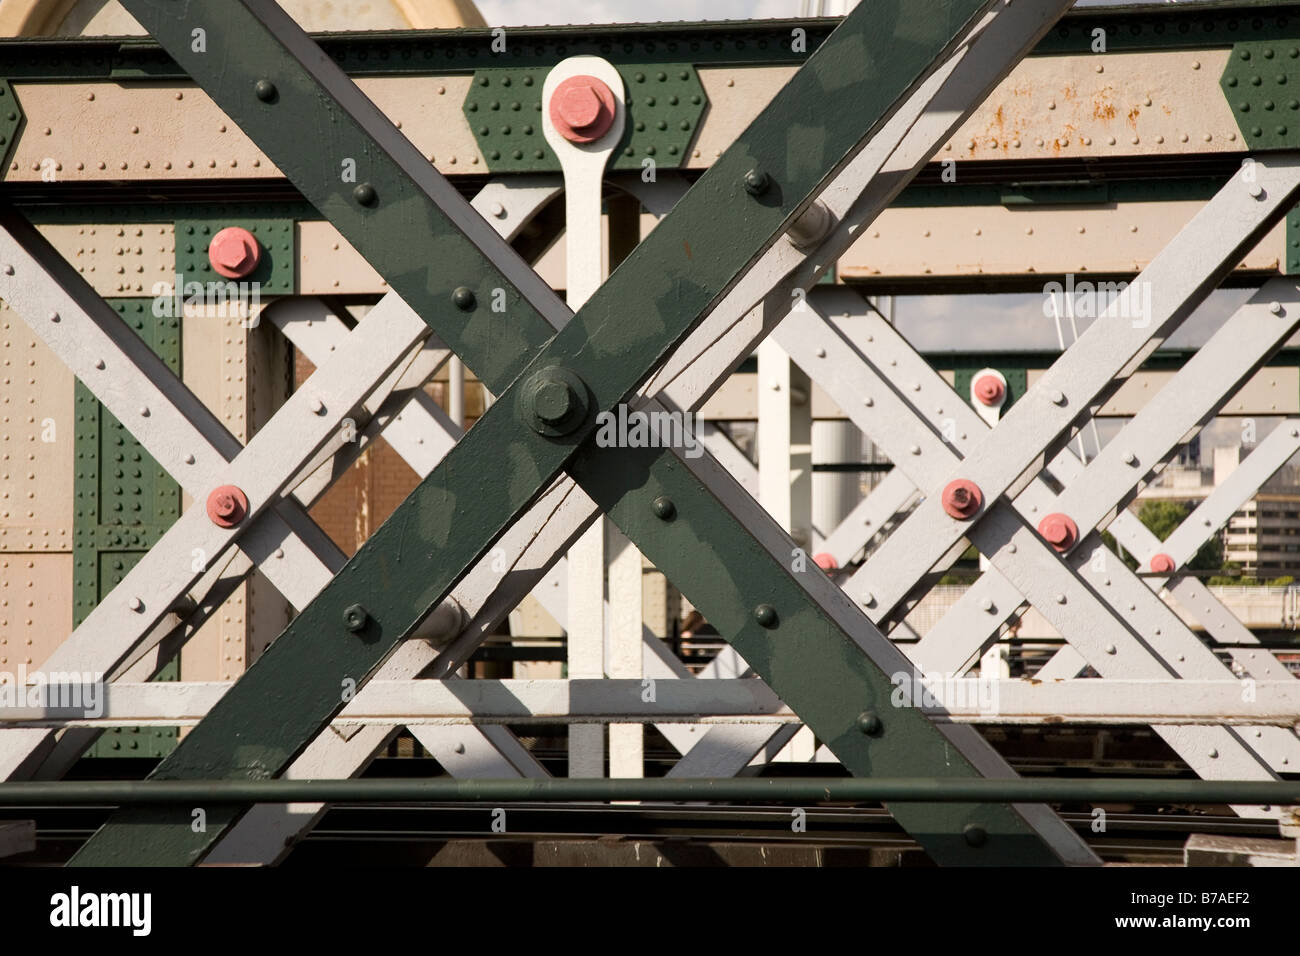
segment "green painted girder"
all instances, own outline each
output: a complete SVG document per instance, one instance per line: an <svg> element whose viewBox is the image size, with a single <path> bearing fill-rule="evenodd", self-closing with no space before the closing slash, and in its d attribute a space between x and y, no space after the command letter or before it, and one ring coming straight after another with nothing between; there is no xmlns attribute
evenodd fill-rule
<svg viewBox="0 0 1300 956"><path fill-rule="evenodd" d="M73 556L73 625L77 627L181 515L180 488L119 420L109 413L84 384L77 382L75 392L75 450ZM177 317L155 318L150 299L128 298L109 300L125 326L140 337L177 375L181 368L181 327ZM87 752L88 757L161 757L171 752L179 735L176 727L124 727L107 729ZM176 680L179 676L179 660L173 660L160 671L157 680Z"/></svg>
<svg viewBox="0 0 1300 956"><path fill-rule="evenodd" d="M315 38L327 55L351 76L471 73L482 67L549 67L570 55L591 55L640 62L690 62L698 66L735 66L802 63L806 55L790 48L792 30L805 30L808 54L816 50L839 21L832 18L534 27L510 27L506 53L493 55L491 30L471 29L323 34ZM1087 7L1069 11L1029 55L1091 54L1097 28L1105 31L1107 52L1224 48L1245 40L1272 40L1289 35L1300 21L1296 0L1250 3L1229 0L1215 3ZM0 39L0 61L9 80L110 79L123 81L185 79L188 74L157 44L145 39L64 38Z"/></svg>
<svg viewBox="0 0 1300 956"><path fill-rule="evenodd" d="M1300 142L1300 28L1295 36L1275 40L1240 42L1234 46L1220 81L1221 88L1227 100L1247 148L1253 151L1295 149Z"/></svg>
<svg viewBox="0 0 1300 956"><path fill-rule="evenodd" d="M10 165L9 161L18 140L24 121L24 115L12 86L0 77L0 181L8 174Z"/></svg>
<svg viewBox="0 0 1300 956"><path fill-rule="evenodd" d="M728 629L727 635L857 775L888 767L968 778L979 774L918 711L903 708L867 721L862 712L889 699L890 680L812 600L804 589L670 452L597 452L593 445L594 413L628 398L864 140L948 53L983 3L978 0L931 0L927 17L909 9L907 41L880 31L880 4L852 14L743 135L549 344L521 347L547 338L547 323L525 300L514 299L507 319L495 322L482 313L492 284L504 281L497 267L461 237L427 192L446 184L422 162L419 181L394 158L401 145L363 114L367 132L328 97L347 93L333 76L320 77L328 96L276 47L249 7L268 17L283 16L256 3L126 1L130 11L184 61L194 26L209 22L208 50L238 46L244 58L198 56L187 64L214 97L496 393L500 399L152 776L157 779L264 778L277 775L341 708L344 679L363 682L583 445L571 469L671 579L689 580L704 612ZM984 806L963 812L924 804L900 813L901 820L941 863L1051 863L1060 861L1009 805ZM215 807L203 833L193 832L190 812L142 809L117 813L72 861L77 864L195 863L238 813ZM587 413L564 436L544 437L522 422L530 374L554 366L578 377ZM338 186L334 162L339 153L365 157L376 209L360 210ZM658 489L681 501L682 520L667 523L697 545L684 549L659 525L646 525ZM814 105L827 117L862 117L857 128L807 126ZM305 155L298 148L312 128L328 140ZM283 17L275 26L283 38L292 27Z"/></svg>

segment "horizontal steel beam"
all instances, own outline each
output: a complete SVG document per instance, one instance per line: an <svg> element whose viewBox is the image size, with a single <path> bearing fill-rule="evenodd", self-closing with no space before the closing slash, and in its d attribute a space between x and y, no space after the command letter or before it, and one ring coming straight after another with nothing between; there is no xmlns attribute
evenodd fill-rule
<svg viewBox="0 0 1300 956"><path fill-rule="evenodd" d="M372 724L392 726L492 724L646 722L719 724L796 722L800 719L759 680L752 678L684 679L496 680L375 679L365 685L334 720L333 726ZM1290 677L1276 680L1052 680L960 678L939 675L926 684L924 674L892 674L899 695L894 706L916 706L935 722L1002 724L1217 724L1294 726L1300 723L1300 681ZM232 684L225 682L114 683L107 690L101 713L88 715L84 709L0 706L0 724L55 727L188 726L198 723Z"/></svg>
<svg viewBox="0 0 1300 956"><path fill-rule="evenodd" d="M1112 802L1248 803L1275 806L1300 804L1300 781L1230 781L1122 779L1112 780L944 778L857 778L835 779L768 778L536 779L376 779L350 780L186 780L17 782L0 784L0 806L55 804L62 806L195 806L309 802L457 802L484 803L621 800L654 801L819 801L957 803Z"/></svg>

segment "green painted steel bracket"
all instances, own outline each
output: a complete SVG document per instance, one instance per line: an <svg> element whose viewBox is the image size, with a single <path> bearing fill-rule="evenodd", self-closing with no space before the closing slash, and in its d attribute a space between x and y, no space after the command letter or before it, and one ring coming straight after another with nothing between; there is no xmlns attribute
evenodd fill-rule
<svg viewBox="0 0 1300 956"><path fill-rule="evenodd" d="M10 159L16 146L25 118L16 94L8 81L0 78L0 180L4 179L9 171Z"/></svg>
<svg viewBox="0 0 1300 956"><path fill-rule="evenodd" d="M1300 206L1286 216L1285 243L1286 254L1282 272L1289 275L1300 274Z"/></svg>
<svg viewBox="0 0 1300 956"><path fill-rule="evenodd" d="M77 627L181 515L181 489L116 418L103 407L86 386L76 383L73 560L73 624ZM178 375L181 367L181 324L176 318L155 318L151 299L130 298L107 300L127 325ZM86 753L90 757L164 757L174 749L179 734L176 727L127 727L107 729ZM179 661L173 660L158 674L157 680L179 679Z"/></svg>
<svg viewBox="0 0 1300 956"><path fill-rule="evenodd" d="M1300 37L1293 39L1250 41L1235 44L1219 81L1247 148L1252 151L1294 149L1300 146Z"/></svg>
<svg viewBox="0 0 1300 956"><path fill-rule="evenodd" d="M792 580L791 576L669 451L598 453L607 468L592 468L594 414L628 398L858 147L955 47L956 39L986 5L978 0L931 0L926 14L909 17L906 39L881 33L878 5L855 11L560 333L555 334L530 302L548 303L548 292L513 267L512 254L437 206L446 184L334 73L306 73L312 46L273 5L195 0L182 6L151 0L126 0L126 4L399 292L501 398L157 770L154 779L266 778L279 774L342 707L345 682L364 681L582 446L571 467L670 577L694 581L709 617L740 627L734 639L776 691L809 707L809 724L858 775L888 764L967 778L979 774L920 712L905 708L868 720L862 707L885 700L890 681ZM1009 805L984 806L960 814L922 803L906 825L940 862L1060 862ZM193 832L190 813L152 809L121 811L73 858L75 864L193 863L200 859L239 812L212 808L204 833ZM665 489L684 504L680 530L714 558L683 565L660 541L662 526L644 527L654 489ZM507 319L495 320L482 308L494 286L512 292L500 269L529 284L533 295L511 301ZM364 182L339 188L338 157L364 157ZM191 30L205 22L209 51L240 49L240 57L190 55ZM805 127L811 115L861 118L857 126ZM790 149L791 136L802 129L818 148ZM306 154L300 148L308 133L328 139ZM275 24L278 41L250 9ZM286 56L281 41L292 44L299 61Z"/></svg>
<svg viewBox="0 0 1300 956"><path fill-rule="evenodd" d="M689 148L707 104L707 97L692 63L616 63L625 87L628 119L610 165L613 170L639 170L647 157L660 169L677 169L689 155ZM549 68L493 68L476 70L462 109L491 173L527 172L560 172L561 165L545 140L542 129L542 89Z"/></svg>
<svg viewBox="0 0 1300 956"><path fill-rule="evenodd" d="M295 222L291 219L275 218L245 218L236 215L202 219L175 219L175 243L176 271L186 283L197 282L206 286L210 283L256 283L261 295L287 295L296 292L296 272L297 266ZM226 279L213 269L208 256L208 250L212 237L226 227L239 227L248 231L256 238L261 249L260 259L255 270L239 280Z"/></svg>

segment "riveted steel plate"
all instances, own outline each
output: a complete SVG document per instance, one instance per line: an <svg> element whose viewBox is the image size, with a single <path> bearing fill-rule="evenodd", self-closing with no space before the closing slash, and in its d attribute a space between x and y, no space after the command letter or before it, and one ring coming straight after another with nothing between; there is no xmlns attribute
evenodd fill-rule
<svg viewBox="0 0 1300 956"><path fill-rule="evenodd" d="M625 84L628 121L611 163L613 169L641 169L643 161L650 158L658 168L676 168L683 164L708 100L694 68L690 63L620 64L617 68ZM548 68L477 70L464 102L464 114L491 172L558 171L561 165L545 141L542 126L542 88Z"/></svg>
<svg viewBox="0 0 1300 956"><path fill-rule="evenodd" d="M175 226L176 270L187 283L193 282L231 284L257 283L260 296L289 294L295 291L296 261L294 221L286 219L252 219L240 217L233 210L229 218L218 215L208 220L189 219L177 220ZM208 250L212 238L222 229L233 226L245 229L256 238L261 249L261 258L254 272L238 280L227 279L216 272L209 261Z"/></svg>

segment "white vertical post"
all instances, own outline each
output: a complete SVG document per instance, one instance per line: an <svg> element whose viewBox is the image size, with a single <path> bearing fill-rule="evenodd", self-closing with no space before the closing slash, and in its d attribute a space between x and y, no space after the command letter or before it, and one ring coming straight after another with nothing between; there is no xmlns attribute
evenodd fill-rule
<svg viewBox="0 0 1300 956"><path fill-rule="evenodd" d="M844 521L861 499L861 474L857 472L814 472L812 476L812 505L813 549L820 550L824 539ZM862 461L862 434L852 422L845 420L827 420L811 422L812 460L815 464L833 464L856 463Z"/></svg>
<svg viewBox="0 0 1300 956"><path fill-rule="evenodd" d="M811 386L809 379L790 359L787 353L771 338L759 344L757 414L760 503L793 538L796 546L807 552L812 547L811 458L812 449ZM775 760L786 762L805 762L813 759L816 739L808 728L801 728ZM812 554L805 554L805 560L812 561Z"/></svg>
<svg viewBox="0 0 1300 956"><path fill-rule="evenodd" d="M566 244L566 296L568 305L576 312L602 284L607 272L601 208L604 169L622 133L625 116L623 107L624 89L621 77L612 65L599 57L583 56L565 59L551 70L543 86L542 126L545 137L561 162L565 182ZM605 674L604 582L606 521L602 516L583 534L569 551L567 652L569 679L601 679ZM612 93L616 111L610 126L596 141L580 144L565 138L553 123L549 107L553 96L562 82L577 77L592 77ZM571 724L569 730L569 776L574 777L601 777L604 773L604 726L599 724Z"/></svg>
<svg viewBox="0 0 1300 956"><path fill-rule="evenodd" d="M457 427L464 428L465 424L465 367L462 360L454 354L448 361L448 391L447 408L448 416Z"/></svg>
<svg viewBox="0 0 1300 956"><path fill-rule="evenodd" d="M638 679L643 676L642 555L627 537L612 523L606 522L608 527L607 552L609 604L608 631L609 635L607 673L610 678ZM618 778L640 778L644 776L644 729L641 723L609 724L609 775Z"/></svg>

